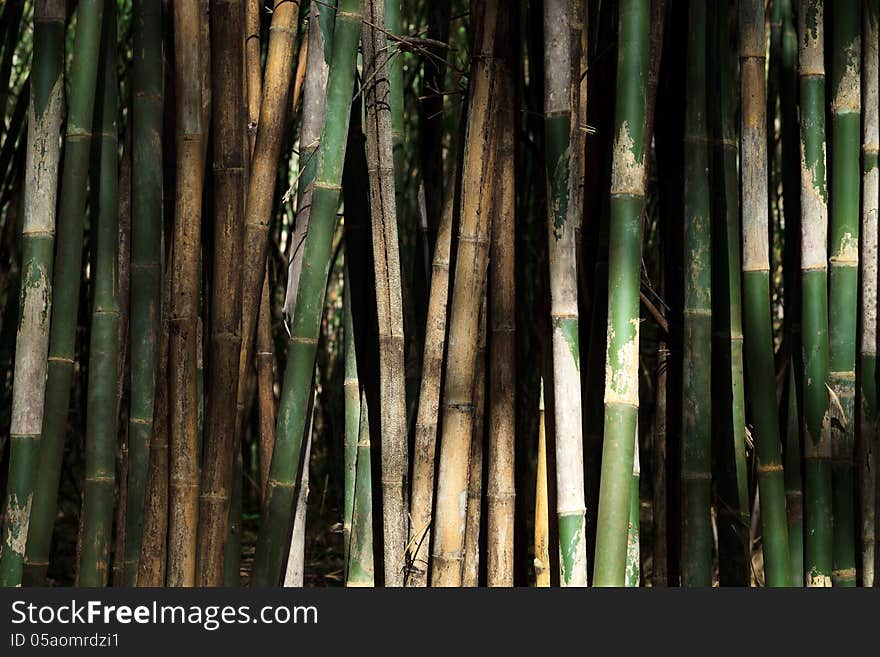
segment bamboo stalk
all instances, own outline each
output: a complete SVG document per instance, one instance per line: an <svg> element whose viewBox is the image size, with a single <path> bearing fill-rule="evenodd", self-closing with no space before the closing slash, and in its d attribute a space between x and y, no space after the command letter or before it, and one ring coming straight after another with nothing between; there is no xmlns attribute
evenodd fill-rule
<svg viewBox="0 0 880 657"><path fill-rule="evenodd" d="M94 275L94 303L91 321L86 440L86 459L77 586L107 586L114 505L117 427L117 372L119 352L118 333L119 312L117 259L118 231L118 158L117 113L118 109L117 52L117 20L115 4L111 3L104 10L99 67L101 75L96 96L95 128L97 133L94 151L99 161L91 182L92 197L96 203L97 239Z"/></svg>
<svg viewBox="0 0 880 657"><path fill-rule="evenodd" d="M261 25L261 10L264 5L263 0L244 0L245 67L244 71L247 109L247 128L249 149L248 153L252 156L254 150L259 119L262 94L262 71L260 29Z"/></svg>
<svg viewBox="0 0 880 657"><path fill-rule="evenodd" d="M805 519L805 572L807 586L831 586L832 552L832 526L831 505L832 489L830 427L828 384L829 369L827 278L827 203L825 138L824 0L801 0L798 18L800 116L801 120L801 269L803 297L802 312L804 422L803 441L806 494Z"/></svg>
<svg viewBox="0 0 880 657"><path fill-rule="evenodd" d="M796 587L804 587L804 536L803 487L801 467L801 456L799 428L801 420L793 361L788 363L789 374L784 397L787 405L784 456L785 493L788 518L790 585Z"/></svg>
<svg viewBox="0 0 880 657"><path fill-rule="evenodd" d="M10 441L20 449L10 450L10 470L4 507L5 518L0 559L0 586L20 585L25 548L28 542L28 527L43 419L52 298L53 252L56 214L57 177L60 155L59 136L64 104L64 35L65 6L61 0L39 3L35 6L33 36L33 58L29 104L25 173L28 183L25 188L22 233L22 281L27 282L21 288L13 384ZM13 453L17 456L17 467L13 467ZM12 223L12 218L8 212L6 221Z"/></svg>
<svg viewBox="0 0 880 657"><path fill-rule="evenodd" d="M357 368L357 355L355 349L354 327L351 312L351 289L349 285L349 273L347 263L344 274L345 278L343 289L343 319L344 365L345 370L343 382L345 414L344 445L344 496L343 519L343 546L345 579L347 583L350 558L350 545L355 499L356 475L358 448L361 414L360 402L361 394Z"/></svg>
<svg viewBox="0 0 880 657"><path fill-rule="evenodd" d="M834 586L855 586L856 578L854 449L855 431L855 385L858 277L859 273L859 227L861 116L860 69L861 3L856 0L833 2L830 85L831 90L831 197L829 235L829 384L833 394L831 402L832 508L834 542L832 579Z"/></svg>
<svg viewBox="0 0 880 657"><path fill-rule="evenodd" d="M489 280L490 325L489 354L489 404L487 454L488 463L486 488L487 508L486 552L488 586L514 586L515 445L516 411L515 241L514 81L511 61L505 60L500 68L499 87L500 107L498 117L499 143L495 176L496 181L497 209L493 215L490 251Z"/></svg>
<svg viewBox="0 0 880 657"><path fill-rule="evenodd" d="M244 4L241 0L212 0L211 13L213 109L212 118L214 134L224 136L213 141L214 248L212 286L211 346L209 351L207 411L199 505L197 581L200 586L218 586L223 584L225 544L227 535L235 449L235 406L238 384L241 337L239 326L241 314L241 244L244 208L244 190L245 108L240 98L243 85L244 43L240 36L243 32Z"/></svg>
<svg viewBox="0 0 880 657"><path fill-rule="evenodd" d="M205 116L203 82L203 48L194 46L200 43L202 27L199 0L183 0L174 4L174 19L177 170L170 312L169 396L170 447L169 460L169 502L167 580L168 586L192 586L196 583L197 533L199 506L199 424L198 357L201 220L205 157Z"/></svg>
<svg viewBox="0 0 880 657"><path fill-rule="evenodd" d="M769 252L767 222L767 159L765 86L764 81L765 57L764 6L762 0L748 0L740 3L739 14L742 112L741 117L741 205L742 209L745 354L750 379L758 383L750 399L756 447L758 479L761 503L762 534L766 583L770 586L786 586L789 582L789 555L781 447L775 389L761 390L757 387L775 382L769 296Z"/></svg>
<svg viewBox="0 0 880 657"><path fill-rule="evenodd" d="M385 0L371 0L365 7L365 25L362 37L364 61L364 87L366 148L370 186L370 200L379 343L379 357L380 405L382 420L380 431L381 444L384 562L385 586L403 586L405 552L408 533L407 500L407 474L408 468L403 315L400 257L397 230L397 202L395 198L395 164L392 151L392 111L385 99L394 92L389 85L389 61L382 57L386 47L384 6Z"/></svg>
<svg viewBox="0 0 880 657"><path fill-rule="evenodd" d="M626 576L625 587L638 587L640 583L641 566L640 533L640 520L639 516L640 510L639 490L640 472L639 447L637 438L634 449L630 504L628 524L627 543Z"/></svg>
<svg viewBox="0 0 880 657"><path fill-rule="evenodd" d="M47 568L60 474L74 371L77 317L82 269L83 230L96 84L104 3L100 0L85 0L77 6L77 24L70 74L70 88L61 183L61 196L58 211L57 238L52 291L52 317L42 436L25 438L23 448L35 459L30 466L40 477L20 480L21 487L10 488L6 495L9 502L16 494L19 501L27 497L26 493L33 485L32 514L29 533L25 533L29 547L26 559L30 581L43 582ZM6 542L9 557L13 559L15 551ZM13 515L11 507L7 506L7 518ZM0 572L8 573L5 565L0 564ZM11 463L10 472L18 470ZM11 462L19 459L12 453ZM37 465L36 448L40 451Z"/></svg>
<svg viewBox="0 0 880 657"><path fill-rule="evenodd" d="M422 375L416 421L410 506L410 525L407 586L416 587L427 586L435 476L435 462L444 350L446 343L447 309L451 242L453 224L455 184L450 184L447 189L435 244L422 365Z"/></svg>
<svg viewBox="0 0 880 657"><path fill-rule="evenodd" d="M572 16L569 0L549 0L544 5L545 131L549 210L548 217L550 288L553 355L554 415L556 457L557 515L559 527L561 582L563 586L587 586L587 563L584 518L585 514L581 409L579 331L577 296L577 229L580 223L577 199L578 169L572 165L570 145L579 128L577 117L571 110L579 104L579 80L572 77L571 23L577 20Z"/></svg>
<svg viewBox="0 0 880 657"><path fill-rule="evenodd" d="M351 547L348 566L346 587L374 587L374 565L373 540L371 463L369 415L366 394L362 393L360 401L360 424L357 451L355 495L352 517Z"/></svg>
<svg viewBox="0 0 880 657"><path fill-rule="evenodd" d="M858 442L859 448L859 482L861 515L860 530L861 544L862 586L869 587L875 584L875 543L876 539L875 510L877 483L876 471L878 442L877 356L877 291L878 237L877 231L880 178L878 171L878 143L880 139L878 128L878 43L878 14L880 10L877 0L866 0L863 4L863 28L862 105L864 114L862 126L862 204L861 211L862 250L860 255L861 273L861 308L859 380L860 422Z"/></svg>
<svg viewBox="0 0 880 657"><path fill-rule="evenodd" d="M337 210L348 128L350 100L352 96L357 47L361 18L360 2L356 0L341 0L336 16L330 70L327 85L327 102L320 143L324 146L319 152L312 199L310 225L304 248L303 265L289 345L288 365L285 372L270 474L257 544L253 581L258 586L278 585L287 544L297 466L307 425L307 417L325 289L332 255L332 239L338 221Z"/></svg>
<svg viewBox="0 0 880 657"><path fill-rule="evenodd" d="M163 87L161 2L157 0L138 0L133 4L134 18L134 49L132 83L133 164L139 180L132 188L132 194L131 369L131 397L129 417L129 461L126 506L126 582L133 586L137 577L143 521L150 444L152 437L158 351L162 235L162 171Z"/></svg>
<svg viewBox="0 0 880 657"><path fill-rule="evenodd" d="M608 321L605 390L605 414L594 576L595 586L622 586L625 581L627 537L638 404L639 287L640 223L644 200L644 176L645 80L648 63L648 27L649 3L645 0L622 0L619 9L619 28L617 102L611 188L611 217L609 237Z"/></svg>
<svg viewBox="0 0 880 657"><path fill-rule="evenodd" d="M259 107L259 117L249 171L242 256L247 265L243 267L241 293L242 319L240 328L242 340L240 352L235 435L240 436L243 428L246 392L251 370L260 294L265 273L269 231L274 199L274 191L279 158L286 130L299 9L299 0L274 0L262 95ZM250 81L256 77L254 62L248 65Z"/></svg>
<svg viewBox="0 0 880 657"><path fill-rule="evenodd" d="M169 516L169 464L168 460L169 442L169 391L168 378L170 331L170 311L171 273L169 265L165 270L162 282L160 328L158 339L155 399L153 407L153 430L149 448L146 492L142 524L141 549L138 558L137 587L159 587L165 584L167 565L167 536Z"/></svg>
<svg viewBox="0 0 880 657"><path fill-rule="evenodd" d="M265 493L274 442L275 417L275 405L274 388L275 382L274 369L275 357L271 331L271 303L269 291L269 274L267 270L264 278L260 304L260 315L258 319L256 342L256 358L258 386L260 486L261 499L265 499Z"/></svg>
<svg viewBox="0 0 880 657"><path fill-rule="evenodd" d="M713 148L711 177L713 190L713 273L713 325L717 340L713 342L713 387L718 380L721 392L713 395L713 401L718 400L719 415L714 424L722 428L714 434L712 450L717 450L715 459L718 495L717 512L719 563L719 583L723 586L747 586L750 576L748 535L749 525L748 472L746 461L741 272L741 235L737 167L738 150L735 123L737 96L734 85L736 61L730 47L730 2L719 4L714 11L714 47L709 50L710 79L715 81L708 95L719 99L718 103L709 103L709 108Z"/></svg>
<svg viewBox="0 0 880 657"><path fill-rule="evenodd" d="M461 582L466 519L468 467L473 426L474 380L479 317L479 304L486 275L490 228L488 207L492 201L481 191L492 188L494 172L497 59L496 43L504 43L506 31L501 24L506 17L495 0L476 3L472 16L477 36L472 64L468 118L462 173L461 207L456 265L449 317L449 339L441 416L442 420L431 569L431 586L459 586Z"/></svg>
<svg viewBox="0 0 880 657"><path fill-rule="evenodd" d="M480 319L477 348L477 359L475 368L474 399L474 417L473 432L470 448L467 493L467 507L462 569L462 587L479 587L480 555L480 532L482 509L483 465L485 413L487 323L486 314L488 310L485 286L480 309Z"/></svg>
<svg viewBox="0 0 880 657"><path fill-rule="evenodd" d="M708 172L709 161L707 124L706 63L707 5L701 0L691 0L688 6L688 40L685 123L684 251L685 255L684 298L684 332L682 416L682 585L688 587L707 587L712 585L713 569L711 515L711 405L705 403L704 393L711 388L711 338L712 316L711 293L711 238L710 195Z"/></svg>

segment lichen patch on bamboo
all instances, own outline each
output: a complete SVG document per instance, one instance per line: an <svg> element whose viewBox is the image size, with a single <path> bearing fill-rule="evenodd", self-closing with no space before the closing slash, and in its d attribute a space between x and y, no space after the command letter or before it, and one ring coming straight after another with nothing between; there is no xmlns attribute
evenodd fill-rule
<svg viewBox="0 0 880 657"><path fill-rule="evenodd" d="M802 215L806 220L802 222L801 239L801 269L827 269L827 191L825 181L825 143L823 139L821 159L808 164L805 155L805 149L801 148L801 197Z"/></svg>
<svg viewBox="0 0 880 657"><path fill-rule="evenodd" d="M834 264L841 266L854 266L858 264L859 258L859 253L858 236L854 236L851 231L847 231L841 236L836 251L835 249L829 260Z"/></svg>
<svg viewBox="0 0 880 657"><path fill-rule="evenodd" d="M24 555L27 545L28 525L30 520L33 494L28 495L24 504L22 505L17 495L13 492L9 497L6 510L5 529L5 546L17 554Z"/></svg>
<svg viewBox="0 0 880 657"><path fill-rule="evenodd" d="M836 114L845 113L858 113L861 109L861 91L859 69L861 55L860 48L860 38L856 37L845 49L846 62L832 100L832 112Z"/></svg>
<svg viewBox="0 0 880 657"><path fill-rule="evenodd" d="M613 327L609 323L607 342L606 380L604 400L606 404L619 403L638 406L638 368L639 318L629 319L632 330L631 338L627 340L615 351L613 347L616 335Z"/></svg>
<svg viewBox="0 0 880 657"><path fill-rule="evenodd" d="M615 139L613 147L613 162L611 188L611 195L629 194L640 197L644 192L643 184L644 180L643 160L637 159L635 145L629 127L628 121L624 120L621 124Z"/></svg>

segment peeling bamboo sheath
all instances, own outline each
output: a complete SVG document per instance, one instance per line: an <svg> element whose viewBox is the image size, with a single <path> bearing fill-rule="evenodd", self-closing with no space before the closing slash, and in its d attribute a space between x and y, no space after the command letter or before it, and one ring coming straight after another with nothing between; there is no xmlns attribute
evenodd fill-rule
<svg viewBox="0 0 880 657"><path fill-rule="evenodd" d="M638 408L639 288L641 215L644 205L644 172L645 86L648 63L648 20L650 9L648 0L622 0L619 9L619 35L617 81L617 102L611 183L611 208L609 254L607 348L604 398L605 414L594 577L595 586L623 586L625 582L628 526L632 486L632 476Z"/></svg>
<svg viewBox="0 0 880 657"><path fill-rule="evenodd" d="M807 492L805 511L805 579L807 586L831 586L832 548L831 498L832 493L828 370L827 232L828 226L825 143L824 0L801 0L798 16L799 81L801 127L801 233L803 380L803 445L805 484Z"/></svg>
<svg viewBox="0 0 880 657"><path fill-rule="evenodd" d="M860 73L861 7L859 0L840 0L833 3L833 11L829 84L831 113L831 196L829 232L829 301L830 311L829 334L829 384L839 403L831 403L831 445L833 492L832 510L834 543L832 579L834 586L854 586L856 557L855 492L854 469L856 336L857 332L859 256L861 109Z"/></svg>
<svg viewBox="0 0 880 657"><path fill-rule="evenodd" d="M506 19L506 12L500 10L498 0L486 0L477 4L473 19L478 40L474 48L478 55L473 59L467 130L462 172L461 209L455 276L450 308L446 379L443 393L442 428L431 568L431 586L461 586L467 505L468 467L473 426L474 380L479 322L479 305L488 263L489 215L490 195L483 195L483 190L492 188L494 175L495 135L494 117L497 111L497 74L496 43L508 37L502 25Z"/></svg>
<svg viewBox="0 0 880 657"><path fill-rule="evenodd" d="M401 291L401 267L398 242L393 152L392 147L392 111L387 99L390 93L385 24L385 0L371 0L366 3L363 34L365 122L366 148L369 178L373 253L377 309L380 365L381 452L384 560L385 586L404 586L405 551L408 535L407 498L407 480L408 465L407 442L403 311Z"/></svg>
<svg viewBox="0 0 880 657"><path fill-rule="evenodd" d="M860 417L858 444L858 463L861 519L860 523L862 578L862 586L870 587L875 585L875 553L877 482L876 471L878 443L878 402L876 374L877 346L877 321L878 211L880 180L878 169L878 71L878 0L865 0L864 4L863 26L862 105L863 111L862 134L862 203L861 212L862 252L860 258L861 271L860 354L859 381Z"/></svg>
<svg viewBox="0 0 880 657"><path fill-rule="evenodd" d="M10 466L0 560L0 586L20 585L25 548L28 539L27 522L29 514L21 511L31 508L33 477L37 464L43 420L52 299L53 249L54 244L58 171L60 157L59 136L64 103L64 33L65 3L60 0L36 3L34 10L33 60L28 118L25 195L22 234L22 289L29 292L20 298L20 313L16 343L10 434L13 454L19 455L17 468ZM15 525L16 511L19 522Z"/></svg>
<svg viewBox="0 0 880 657"><path fill-rule="evenodd" d="M740 3L739 21L741 79L741 196L743 243L743 278L745 355L748 369L754 381L775 382L770 312L767 186L767 161L766 118L764 0L746 0ZM752 396L752 413L757 454L764 558L767 586L788 586L790 573L786 513L776 393L772 389Z"/></svg>
<svg viewBox="0 0 880 657"><path fill-rule="evenodd" d="M212 0L210 17L213 54L211 60L214 106L211 123L215 133L225 138L213 140L214 245L211 312L211 341L208 364L209 390L207 401L199 507L197 582L199 586L221 586L224 581L224 559L227 536L236 439L234 435L241 338L239 330L241 311L241 244L244 208L244 156L246 144L246 114L242 99L244 55L244 3L240 0Z"/></svg>

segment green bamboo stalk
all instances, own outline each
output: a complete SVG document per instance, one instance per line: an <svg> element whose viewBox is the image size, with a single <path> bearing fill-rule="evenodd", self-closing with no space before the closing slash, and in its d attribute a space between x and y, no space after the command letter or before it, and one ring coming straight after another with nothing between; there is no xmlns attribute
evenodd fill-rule
<svg viewBox="0 0 880 657"><path fill-rule="evenodd" d="M84 493L80 529L80 547L77 585L94 587L108 585L108 560L113 521L116 456L117 410L116 404L117 384L119 303L118 298L117 254L118 238L118 144L117 127L118 93L116 51L117 44L116 5L112 2L105 6L99 66L101 74L96 100L95 131L95 152L98 157L97 168L93 170L91 189L96 221L96 241L94 272L94 300L90 337Z"/></svg>
<svg viewBox="0 0 880 657"><path fill-rule="evenodd" d="M761 505L762 532L766 583L770 586L786 586L789 582L789 558L781 447L776 399L770 311L769 256L767 221L767 160L765 82L765 40L763 0L742 0L739 15L742 108L741 115L741 194L743 245L743 272L745 355L750 380L757 382L751 393L751 408L756 448L758 479ZM770 389L760 389L769 384Z"/></svg>
<svg viewBox="0 0 880 657"><path fill-rule="evenodd" d="M327 86L327 100L311 206L310 229L306 237L302 271L288 349L288 361L283 384L270 475L262 511L262 521L258 536L253 581L258 586L277 586L283 568L298 464L306 425L324 295L332 254L332 238L338 222L337 210L347 134L361 19L361 4L359 0L340 0L334 31L330 71Z"/></svg>
<svg viewBox="0 0 880 657"><path fill-rule="evenodd" d="M22 235L22 280L26 283L21 287L12 398L10 465L4 509L5 522L0 553L0 586L15 586L21 583L23 558L29 538L28 528L43 417L52 296L53 247L55 231L57 176L60 154L59 137L64 101L64 36L65 8L63 0L39 3L35 6L27 146L25 172L28 182L25 189Z"/></svg>
<svg viewBox="0 0 880 657"><path fill-rule="evenodd" d="M711 233L706 112L706 57L707 5L701 0L690 0L689 11L685 122L684 250L686 267L684 279L684 332L682 418L682 586L711 586L713 574L712 554L711 501L711 405L705 402L705 392L711 388Z"/></svg>
<svg viewBox="0 0 880 657"><path fill-rule="evenodd" d="M347 569L348 575L345 586L352 587L374 587L374 565L373 542L371 465L369 416L366 394L361 392L360 407L360 422L357 446L355 496L352 517L352 528L349 559Z"/></svg>
<svg viewBox="0 0 880 657"><path fill-rule="evenodd" d="M831 457L828 383L829 367L827 278L827 204L825 143L824 0L801 0L798 22L801 164L801 284L803 296L801 311L803 368L803 446L806 495L805 516L805 574L807 586L830 587L832 566Z"/></svg>
<svg viewBox="0 0 880 657"><path fill-rule="evenodd" d="M713 342L713 387L717 380L720 390L711 397L719 404L714 408L716 432L713 437L716 469L713 473L717 483L719 581L721 585L748 586L750 573L749 538L748 474L746 462L741 286L740 225L737 172L737 147L734 123L736 94L732 87L734 60L730 47L729 2L717 4L713 12L713 42L709 52L710 80L714 81L708 93L720 101L709 103L712 152L713 224L713 323L716 338Z"/></svg>
<svg viewBox="0 0 880 657"><path fill-rule="evenodd" d="M639 517L640 507L639 494L640 466L638 440L636 440L634 455L628 525L626 570L625 587L638 587L640 583L640 521Z"/></svg>
<svg viewBox="0 0 880 657"><path fill-rule="evenodd" d="M875 585L875 543L876 539L875 512L877 479L876 475L878 428L877 352L877 313L878 213L880 178L878 171L878 142L880 138L878 127L878 37L878 16L880 5L877 0L864 0L862 107L864 113L862 127L862 251L860 256L861 274L861 308L859 382L860 415L858 443L861 522L860 527L862 575L862 586L870 587Z"/></svg>
<svg viewBox="0 0 880 657"><path fill-rule="evenodd" d="M553 354L553 386L556 463L557 511L560 547L560 581L563 586L587 586L587 571L582 424L577 275L577 231L580 225L580 209L577 200L577 171L570 146L580 128L571 108L579 104L580 81L572 73L572 56L580 54L572 49L571 23L576 21L569 0L547 0L544 5L544 102L548 197L548 246Z"/></svg>
<svg viewBox="0 0 880 657"><path fill-rule="evenodd" d="M34 483L33 513L28 541L27 561L30 581L43 581L47 566L52 532L74 370L76 331L82 264L83 230L95 94L104 0L83 0L77 7L77 21L70 75L70 87L63 163L54 270L52 316L44 419L39 447L39 477Z"/></svg>
<svg viewBox="0 0 880 657"><path fill-rule="evenodd" d="M856 586L854 495L855 380L859 259L859 241L861 114L860 70L861 4L858 0L840 0L833 3L830 84L832 90L831 107L831 200L829 250L830 274L829 295L830 317L829 357L832 419L831 433L833 495L832 509L834 542L832 579L834 586Z"/></svg>
<svg viewBox="0 0 880 657"><path fill-rule="evenodd" d="M639 291L641 219L645 198L644 163L645 89L649 49L648 44L650 4L647 0L621 0L619 7L619 28L615 130L611 187L611 217L609 233L609 257L607 347L604 407L604 431L598 512L594 581L595 586L624 586L626 573L627 529L630 510L632 471L638 409Z"/></svg>
<svg viewBox="0 0 880 657"><path fill-rule="evenodd" d="M155 396L160 316L162 225L162 171L163 89L162 40L162 0L134 0L133 5L132 156L138 182L132 186L131 308L130 316L131 352L128 478L126 509L125 581L130 587L136 583L141 543L150 444L153 434L153 411Z"/></svg>
<svg viewBox="0 0 880 657"><path fill-rule="evenodd" d="M345 371L343 383L345 410L344 457L344 496L343 519L343 541L345 572L345 581L348 581L348 572L350 552L350 542L355 499L355 486L361 409L360 404L360 388L357 369L354 329L351 311L351 289L349 285L349 272L346 264L344 275L343 324L344 354L344 365Z"/></svg>
<svg viewBox="0 0 880 657"><path fill-rule="evenodd" d="M786 389L787 414L784 453L784 475L788 518L790 586L804 587L804 551L803 494L801 464L800 415L793 359L788 365L789 374Z"/></svg>

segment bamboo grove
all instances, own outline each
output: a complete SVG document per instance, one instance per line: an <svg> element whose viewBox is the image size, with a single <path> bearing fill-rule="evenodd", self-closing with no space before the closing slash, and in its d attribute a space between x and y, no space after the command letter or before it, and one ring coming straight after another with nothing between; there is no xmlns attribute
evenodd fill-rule
<svg viewBox="0 0 880 657"><path fill-rule="evenodd" d="M0 575L2 586L615 586L880 586L875 536L880 519L878 367L878 47L880 0L6 0L0 8Z"/></svg>

